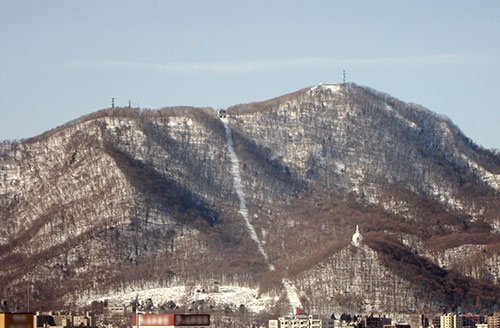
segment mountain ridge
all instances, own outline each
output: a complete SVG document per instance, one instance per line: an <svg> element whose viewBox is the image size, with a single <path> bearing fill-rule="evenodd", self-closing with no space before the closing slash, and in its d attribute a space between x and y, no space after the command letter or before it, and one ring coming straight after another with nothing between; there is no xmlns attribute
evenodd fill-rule
<svg viewBox="0 0 500 328"><path fill-rule="evenodd" d="M151 283L163 286L204 281L210 278L230 281L279 295L281 280L288 272L304 303L328 311L348 308L412 311L418 308L465 305L489 307L500 301L495 296L500 280L500 241L499 188L500 156L473 143L451 121L418 105L405 103L387 94L353 84L321 84L261 102L231 106L223 122L213 108L173 107L153 111L127 108L101 110L22 142L4 142L0 150L0 219L6 228L0 235L0 258L12 268L0 275L0 281L7 286L3 294L21 305L23 298L22 286L29 278L34 287L33 304L69 305L73 294L111 291L122 286ZM440 269L466 278L455 279L474 292L455 292L452 300L443 293L433 299L421 297L428 291L423 283L413 283L391 263L379 245L397 245L409 262L400 262L402 269L424 260ZM270 273L238 212L241 205L234 188L225 125L231 129L250 221L276 269ZM382 270L392 282L416 289L398 297L375 271L372 276L357 271L340 259L351 259L366 258L375 270ZM358 223L368 238L360 250L348 245L348 237ZM341 272L335 281L323 275L330 270ZM315 284L328 292L323 295L312 289ZM471 294L478 299L474 304L466 303ZM423 301L404 300L410 294ZM382 298L388 292L395 304ZM474 254L478 261L469 261L468 254ZM421 271L426 280L433 275Z"/></svg>

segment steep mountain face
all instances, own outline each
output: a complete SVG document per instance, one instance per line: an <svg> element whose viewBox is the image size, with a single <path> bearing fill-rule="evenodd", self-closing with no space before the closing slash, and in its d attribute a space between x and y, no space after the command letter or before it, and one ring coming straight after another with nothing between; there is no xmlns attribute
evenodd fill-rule
<svg viewBox="0 0 500 328"><path fill-rule="evenodd" d="M404 312L447 306L491 306L500 301L500 157L472 143L449 119L435 115L421 106L408 104L374 90L352 84L317 86L267 101L230 107L223 121L212 108L167 108L159 110L113 109L100 111L23 142L3 142L0 148L0 256L5 268L0 274L5 296L21 305L25 300L28 280L34 306L69 304L85 293L103 295L125 288L140 288L145 285L165 286L202 284L211 277L224 283L261 288L261 292L279 293L283 276L295 285L304 307L328 312L381 310ZM235 189L225 125L231 132L241 180L245 208L261 246L269 257L266 261L241 215L242 199ZM357 223L366 238L359 248L348 244ZM269 262L277 269L269 272Z"/></svg>

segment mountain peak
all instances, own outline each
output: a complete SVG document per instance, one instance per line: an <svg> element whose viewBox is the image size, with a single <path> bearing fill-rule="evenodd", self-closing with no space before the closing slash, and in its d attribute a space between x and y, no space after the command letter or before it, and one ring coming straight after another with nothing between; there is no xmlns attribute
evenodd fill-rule
<svg viewBox="0 0 500 328"><path fill-rule="evenodd" d="M311 91L313 91L319 88L324 88L322 89L330 90L334 92L337 92L341 90L345 85L346 84L334 83L321 83L317 85L310 88Z"/></svg>

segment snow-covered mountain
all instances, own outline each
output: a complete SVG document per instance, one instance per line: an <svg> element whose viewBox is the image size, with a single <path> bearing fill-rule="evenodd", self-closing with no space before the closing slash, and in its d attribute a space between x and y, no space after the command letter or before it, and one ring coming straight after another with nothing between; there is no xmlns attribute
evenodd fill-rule
<svg viewBox="0 0 500 328"><path fill-rule="evenodd" d="M25 141L4 141L0 147L0 258L5 267L0 273L5 297L20 305L25 302L27 281L31 281L31 304L53 306L117 295L146 288L153 290L204 286L215 280L224 285L256 290L254 297L269 300L266 306L280 308L300 302L303 307L325 312L370 311L408 312L426 308L492 306L500 300L500 156L474 144L448 118L439 116L418 105L405 103L388 95L353 84L322 84L263 102L232 106L221 119L215 109L182 107L147 110L124 108L102 110ZM364 238L359 248L349 243L357 224Z"/></svg>

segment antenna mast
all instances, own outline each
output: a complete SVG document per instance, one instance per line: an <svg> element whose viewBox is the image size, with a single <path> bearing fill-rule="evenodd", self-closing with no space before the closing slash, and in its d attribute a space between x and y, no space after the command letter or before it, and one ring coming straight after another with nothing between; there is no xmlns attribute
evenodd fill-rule
<svg viewBox="0 0 500 328"><path fill-rule="evenodd" d="M29 314L30 310L30 257L28 257L32 254L28 254L27 261L28 265L27 280L27 311Z"/></svg>
<svg viewBox="0 0 500 328"><path fill-rule="evenodd" d="M346 71L344 68L342 76L343 78L343 84L347 83L346 82Z"/></svg>

